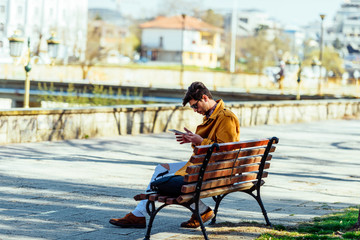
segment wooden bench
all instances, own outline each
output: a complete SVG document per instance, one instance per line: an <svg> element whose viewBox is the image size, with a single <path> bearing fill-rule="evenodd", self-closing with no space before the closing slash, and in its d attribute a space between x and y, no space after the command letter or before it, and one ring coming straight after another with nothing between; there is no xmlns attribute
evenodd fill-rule
<svg viewBox="0 0 360 240"><path fill-rule="evenodd" d="M158 194L139 194L133 197L136 201L141 200L148 199L146 208L150 218L146 234L144 239L149 240L153 221L157 213L166 206L175 204L184 206L194 213L200 221L201 229L205 239L208 239L206 231L198 210L198 201L202 198L212 197L215 202L214 211L215 215L210 224L215 224L218 210L220 203L225 196L233 192L243 192L248 194L255 198L261 209L267 225L271 225L260 196L260 188L264 183L263 179L269 175L266 169L270 168L271 153L275 151L275 144L279 143L277 137L262 139L218 144L198 146L194 148L194 152L189 161L197 165L187 167L185 179L186 184L182 188L182 194L176 197L163 196ZM163 204L157 208L155 206L156 201ZM195 203L195 210L190 208L191 203Z"/></svg>

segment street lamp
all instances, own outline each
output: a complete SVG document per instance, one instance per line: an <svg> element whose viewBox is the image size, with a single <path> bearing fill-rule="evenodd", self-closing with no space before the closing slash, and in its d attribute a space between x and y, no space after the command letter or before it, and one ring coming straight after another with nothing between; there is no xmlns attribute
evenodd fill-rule
<svg viewBox="0 0 360 240"><path fill-rule="evenodd" d="M184 44L184 36L185 26L185 22L186 14L182 14L182 24L181 41L181 51L180 60L181 64L180 73L180 86L182 90L184 88L183 77L184 65L183 60Z"/></svg>
<svg viewBox="0 0 360 240"><path fill-rule="evenodd" d="M14 57L20 57L22 53L23 47L24 39L19 36L17 32L15 32L14 35L13 35L8 39L10 44L10 55Z"/></svg>
<svg viewBox="0 0 360 240"><path fill-rule="evenodd" d="M52 66L55 62L55 60L58 54L58 50L60 42L60 41L55 38L55 33L53 32L52 31L51 36L47 41L48 47L48 53L50 57L52 60Z"/></svg>
<svg viewBox="0 0 360 240"><path fill-rule="evenodd" d="M30 81L29 74L31 70L31 57L30 42L30 38L28 38L27 43L26 63L24 68L25 72L25 87L24 100L23 107L25 108L29 108L29 103ZM22 53L23 47L24 39L20 37L16 32L15 34L8 39L9 41L10 55L13 57L20 57ZM57 56L58 46L60 42L54 39L53 35L48 41L47 39L48 46L48 50L50 57L53 61Z"/></svg>
<svg viewBox="0 0 360 240"><path fill-rule="evenodd" d="M322 83L322 65L323 49L323 21L326 15L324 14L320 14L321 22L321 28L320 45L320 51L319 55L320 67L320 72L318 84L318 94L321 95L322 95L321 87Z"/></svg>

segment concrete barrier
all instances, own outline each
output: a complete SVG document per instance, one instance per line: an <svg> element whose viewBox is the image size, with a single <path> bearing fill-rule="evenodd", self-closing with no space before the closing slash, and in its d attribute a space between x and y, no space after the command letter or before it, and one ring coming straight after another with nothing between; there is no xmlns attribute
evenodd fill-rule
<svg viewBox="0 0 360 240"><path fill-rule="evenodd" d="M106 107L89 107L54 109L41 109L34 108L30 109L0 110L0 144L46 141L113 136L130 134L153 133L163 132L170 128L181 129L185 126L194 131L197 124L202 121L202 116L194 113L192 109L178 105L170 105L163 104L157 105L110 106ZM351 116L360 117L360 100L309 100L307 101L273 101L251 102L229 102L225 104L239 117L241 126L251 126L267 124L285 124L333 119L338 119Z"/></svg>

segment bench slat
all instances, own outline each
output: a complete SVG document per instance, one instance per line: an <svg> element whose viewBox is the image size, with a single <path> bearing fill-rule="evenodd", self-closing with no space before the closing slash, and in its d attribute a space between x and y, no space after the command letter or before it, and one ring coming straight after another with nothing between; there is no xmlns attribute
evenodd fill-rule
<svg viewBox="0 0 360 240"><path fill-rule="evenodd" d="M161 195L158 194L150 194L148 197L148 199L152 201L155 201L159 198L157 197Z"/></svg>
<svg viewBox="0 0 360 240"><path fill-rule="evenodd" d="M138 194L134 196L135 201L138 201L143 200L148 198L148 194Z"/></svg>
<svg viewBox="0 0 360 240"><path fill-rule="evenodd" d="M219 144L220 149L217 151L214 149L214 153L216 151L216 152L230 151L234 149L247 148L251 147L264 146L269 142L269 139L260 139L258 140L254 140L244 141L238 142L224 143ZM194 153L197 155L201 154L205 154L207 151L211 146L212 145L199 145L201 146L196 146L194 149Z"/></svg>
<svg viewBox="0 0 360 240"><path fill-rule="evenodd" d="M232 173L232 175L249 172L253 172L258 170L260 166L259 162L258 164L240 166L240 167L231 168L212 171L206 171L204 175L203 181L210 179L224 177L230 177ZM188 174L190 175L185 175L184 181L189 183L197 181L199 178L199 174ZM264 168L265 169L269 169L271 163L267 162L266 161Z"/></svg>
<svg viewBox="0 0 360 240"><path fill-rule="evenodd" d="M201 190L202 190L219 187L229 185L231 185L235 183L246 181L250 181L256 179L257 175L257 173L250 173L248 174L243 174L231 177L212 180L205 181L203 182ZM191 183L193 184L187 184L182 186L181 192L184 193L190 193L195 191L196 187L196 183ZM264 170L262 177L263 178L267 177L268 173Z"/></svg>
<svg viewBox="0 0 360 240"><path fill-rule="evenodd" d="M167 198L166 200L166 204L176 204L177 202L177 198Z"/></svg>
<svg viewBox="0 0 360 240"><path fill-rule="evenodd" d="M169 198L169 196L159 196L158 198L158 202L166 202L167 198Z"/></svg>
<svg viewBox="0 0 360 240"><path fill-rule="evenodd" d="M265 153L266 148L264 147L258 147L254 148L242 150L241 150L238 156L239 157L253 156L257 155L261 155ZM195 155L191 157L189 161L192 163L197 164L199 164L203 162L205 158L205 155L199 155L197 156ZM224 153L216 153L212 154L212 155L209 162L213 162L223 158L222 157L223 155L221 154L229 154L226 152ZM274 152L276 148L275 146L272 146L270 150L270 152ZM231 158L235 158L237 155L237 151L233 152L231 152L234 156Z"/></svg>
<svg viewBox="0 0 360 240"><path fill-rule="evenodd" d="M220 188L208 190L205 190L200 193L200 198L205 198L219 195L232 192L238 191L242 191L247 190L254 186L257 182L257 180L253 180L255 181L234 185L228 186ZM194 193L190 194L188 194L180 195L176 200L179 204L187 202L193 199L194 197ZM265 184L262 180L261 185Z"/></svg>
<svg viewBox="0 0 360 240"><path fill-rule="evenodd" d="M212 154L210 159L209 162L215 162L221 160L229 160L233 159L237 157L239 152L238 150L236 151L231 151L215 153ZM201 163L204 161L206 154L203 154L199 155L193 155L190 159L189 161L193 163Z"/></svg>
<svg viewBox="0 0 360 240"><path fill-rule="evenodd" d="M241 165L257 163L261 161L262 156L258 156L254 157L252 156L250 157L245 157L240 159L240 158L235 162L235 166L233 160L222 161L211 163L207 166L206 171L210 171L219 169L223 169L233 167L233 165L236 167ZM191 174L197 173L200 171L201 165L192 165L188 167L187 166L186 173ZM272 159L272 156L273 155L269 154L266 160L269 161Z"/></svg>

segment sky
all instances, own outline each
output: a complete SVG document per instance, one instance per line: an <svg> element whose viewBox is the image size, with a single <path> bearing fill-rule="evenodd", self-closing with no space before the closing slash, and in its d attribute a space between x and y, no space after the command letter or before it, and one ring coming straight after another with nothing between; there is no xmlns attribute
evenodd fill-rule
<svg viewBox="0 0 360 240"><path fill-rule="evenodd" d="M301 26L314 21L320 21L320 14L324 14L326 15L324 23L326 25L331 23L337 10L339 10L341 4L345 0L237 0L238 9L251 9L255 8L263 11L269 14L270 17L275 18L286 24ZM123 14L130 15L134 17L150 17L156 13L159 8L161 8L161 2L165 0L89 0L89 6L96 6L104 7L120 3L120 9ZM233 0L184 0L195 4L199 4L206 9L222 10L231 9L233 5Z"/></svg>

